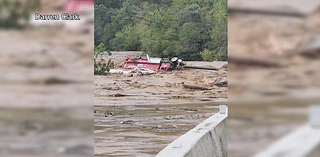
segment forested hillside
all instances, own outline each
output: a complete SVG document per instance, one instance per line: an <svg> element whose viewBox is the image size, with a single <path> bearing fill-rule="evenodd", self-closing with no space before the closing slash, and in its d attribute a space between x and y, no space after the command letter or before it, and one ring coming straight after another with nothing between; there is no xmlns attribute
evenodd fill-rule
<svg viewBox="0 0 320 157"><path fill-rule="evenodd" d="M227 0L95 0L95 47L103 42L106 50L117 51L143 51L154 57L167 57L178 56L184 60L203 60L207 61L222 60L227 60Z"/></svg>

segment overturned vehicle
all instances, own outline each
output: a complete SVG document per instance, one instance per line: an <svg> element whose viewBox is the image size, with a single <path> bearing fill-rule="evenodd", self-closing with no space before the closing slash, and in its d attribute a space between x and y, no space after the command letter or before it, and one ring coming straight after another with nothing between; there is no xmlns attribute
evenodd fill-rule
<svg viewBox="0 0 320 157"><path fill-rule="evenodd" d="M148 56L148 54L144 56L136 56L134 57L130 56L126 56L123 65L122 63L122 67L126 69L139 67L137 68L143 68L151 70L156 70L154 71L161 70L167 71L170 70L177 69L181 68L184 64L181 59L177 58L179 57L173 57L170 61L169 58L152 58Z"/></svg>
<svg viewBox="0 0 320 157"><path fill-rule="evenodd" d="M130 56L126 56L122 65L120 66L124 69L110 69L109 73L119 73L124 74L129 76L133 76L146 75L156 73L156 71L167 71L175 69L180 69L185 65L182 60L177 57L170 58L172 59L166 58L152 58L147 54L148 55Z"/></svg>

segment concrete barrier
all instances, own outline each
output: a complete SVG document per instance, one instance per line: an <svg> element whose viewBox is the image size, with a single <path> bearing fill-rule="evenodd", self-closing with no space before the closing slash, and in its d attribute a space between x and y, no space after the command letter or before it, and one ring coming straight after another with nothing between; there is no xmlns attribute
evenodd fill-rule
<svg viewBox="0 0 320 157"><path fill-rule="evenodd" d="M220 105L220 111L216 114L207 119L202 123L198 125L194 128L174 141L156 155L156 157L227 157L227 149L228 151L227 144L227 116L228 118L227 106L223 105Z"/></svg>
<svg viewBox="0 0 320 157"><path fill-rule="evenodd" d="M320 123L320 106L311 106L310 111L309 124L306 125L297 130L281 139L267 149L266 151L262 152L255 156L256 157L311 157L319 157L320 155L320 127L319 129Z"/></svg>

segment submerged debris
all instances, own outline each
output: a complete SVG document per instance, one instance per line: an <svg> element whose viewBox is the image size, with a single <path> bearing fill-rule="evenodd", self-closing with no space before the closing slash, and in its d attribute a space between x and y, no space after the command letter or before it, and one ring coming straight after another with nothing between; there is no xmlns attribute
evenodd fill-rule
<svg viewBox="0 0 320 157"><path fill-rule="evenodd" d="M304 56L310 58L319 58L320 56L320 35L319 35L315 37L308 42L307 42L305 46L302 47L299 53Z"/></svg>
<svg viewBox="0 0 320 157"><path fill-rule="evenodd" d="M228 85L228 77L223 77L215 83L216 86L225 87L229 86Z"/></svg>
<svg viewBox="0 0 320 157"><path fill-rule="evenodd" d="M132 120L129 120L125 121L121 121L120 124L133 124L135 122Z"/></svg>
<svg viewBox="0 0 320 157"><path fill-rule="evenodd" d="M156 72L153 70L148 69L144 68L140 68L136 67L135 68L123 69L110 69L109 73L114 74L122 74L128 76L137 76L148 75L153 74Z"/></svg>

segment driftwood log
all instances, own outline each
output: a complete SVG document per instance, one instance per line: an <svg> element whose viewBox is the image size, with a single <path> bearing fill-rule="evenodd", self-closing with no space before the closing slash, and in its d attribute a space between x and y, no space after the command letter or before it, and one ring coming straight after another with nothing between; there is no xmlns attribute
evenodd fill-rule
<svg viewBox="0 0 320 157"><path fill-rule="evenodd" d="M212 90L209 88L199 86L191 85L182 84L183 87L186 88L190 89L203 90Z"/></svg>

